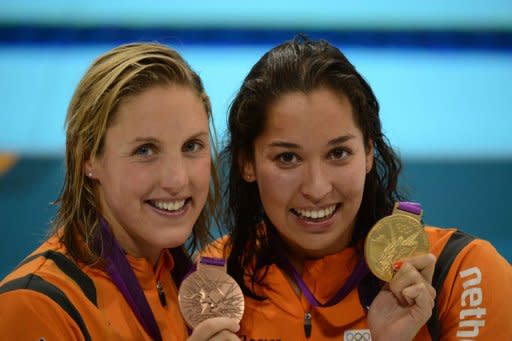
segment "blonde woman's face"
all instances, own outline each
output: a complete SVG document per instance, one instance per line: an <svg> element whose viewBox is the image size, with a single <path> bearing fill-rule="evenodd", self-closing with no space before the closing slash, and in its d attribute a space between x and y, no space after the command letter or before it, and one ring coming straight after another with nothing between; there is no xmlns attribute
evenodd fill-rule
<svg viewBox="0 0 512 341"><path fill-rule="evenodd" d="M206 201L209 189L211 156L209 140L208 119L203 103L190 88L175 85L153 87L142 93L122 101L114 123L107 131L103 154L97 159L86 162L86 172L91 173L98 184L100 206L104 216L110 224L117 239L126 252L137 257L146 257L154 262L162 249L182 245L188 237Z"/></svg>

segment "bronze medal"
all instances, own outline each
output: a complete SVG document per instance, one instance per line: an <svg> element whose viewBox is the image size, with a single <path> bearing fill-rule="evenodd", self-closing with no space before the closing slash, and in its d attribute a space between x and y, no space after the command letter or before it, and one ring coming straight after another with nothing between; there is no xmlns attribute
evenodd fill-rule
<svg viewBox="0 0 512 341"><path fill-rule="evenodd" d="M195 328L198 324L207 319L215 317L228 317L240 321L244 311L244 296L239 286L233 278L226 273L224 266L212 265L207 265L200 262L196 271L187 277L181 284L178 295L179 305L180 309L185 320L191 328Z"/></svg>
<svg viewBox="0 0 512 341"><path fill-rule="evenodd" d="M421 215L415 215L398 209L396 204L392 215L383 218L376 223L369 232L365 242L365 258L371 272L380 279L389 282L394 275L393 264L397 260L429 252L429 242L421 221Z"/></svg>

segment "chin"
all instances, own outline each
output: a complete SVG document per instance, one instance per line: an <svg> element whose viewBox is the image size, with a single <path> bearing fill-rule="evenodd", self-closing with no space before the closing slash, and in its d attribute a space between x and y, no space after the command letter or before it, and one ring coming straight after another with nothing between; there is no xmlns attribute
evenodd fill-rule
<svg viewBox="0 0 512 341"><path fill-rule="evenodd" d="M154 240L156 244L160 245L161 248L173 248L181 246L185 243L191 234L192 230L188 230L178 231L174 230L167 234L160 234L158 239Z"/></svg>
<svg viewBox="0 0 512 341"><path fill-rule="evenodd" d="M342 248L332 244L332 241L331 241L323 243L319 242L320 243L314 243L314 245L309 244L303 248L304 252L310 257L314 258L318 258L322 257L339 252Z"/></svg>

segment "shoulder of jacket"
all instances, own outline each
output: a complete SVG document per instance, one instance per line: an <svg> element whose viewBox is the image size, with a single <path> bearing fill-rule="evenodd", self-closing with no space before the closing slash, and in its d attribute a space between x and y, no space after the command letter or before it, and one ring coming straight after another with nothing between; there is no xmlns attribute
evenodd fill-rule
<svg viewBox="0 0 512 341"><path fill-rule="evenodd" d="M8 274L0 284L0 293L11 292L22 292L28 290L48 294L54 293L56 297L61 295L68 296L72 293L74 297L84 295L86 299L97 306L96 288L94 283L90 276L91 271L87 271L88 267L76 262L63 252L66 249L58 248L44 247L47 242L45 244L23 260L12 272Z"/></svg>
<svg viewBox="0 0 512 341"><path fill-rule="evenodd" d="M229 246L230 237L228 235L224 235L219 238L210 244L200 252L200 256L212 257L219 258L227 259L230 253Z"/></svg>

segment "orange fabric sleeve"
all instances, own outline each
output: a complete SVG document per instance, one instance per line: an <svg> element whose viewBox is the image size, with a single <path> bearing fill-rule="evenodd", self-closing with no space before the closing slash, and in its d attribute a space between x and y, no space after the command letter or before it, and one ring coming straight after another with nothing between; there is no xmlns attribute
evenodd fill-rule
<svg viewBox="0 0 512 341"><path fill-rule="evenodd" d="M229 240L229 236L225 235L209 244L199 253L199 256L203 256L210 257L226 259L229 257L229 251L225 246L226 244Z"/></svg>
<svg viewBox="0 0 512 341"><path fill-rule="evenodd" d="M3 293L0 297L0 329L3 339L10 340L84 340L83 336L78 326L66 312L56 303L51 299L43 294L30 290L19 289L11 292Z"/></svg>
<svg viewBox="0 0 512 341"><path fill-rule="evenodd" d="M441 340L447 341L464 340L512 340L512 267L495 249L490 243L482 240L475 240L463 249L452 265L444 283L439 299L440 304Z"/></svg>

